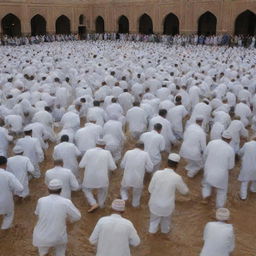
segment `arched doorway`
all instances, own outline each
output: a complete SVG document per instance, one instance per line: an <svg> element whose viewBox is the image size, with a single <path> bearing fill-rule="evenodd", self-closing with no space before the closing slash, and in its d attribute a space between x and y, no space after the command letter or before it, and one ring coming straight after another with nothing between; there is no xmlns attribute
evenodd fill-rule
<svg viewBox="0 0 256 256"><path fill-rule="evenodd" d="M31 20L31 34L32 36L41 35L45 35L46 33L46 20L40 15L38 14L34 16Z"/></svg>
<svg viewBox="0 0 256 256"><path fill-rule="evenodd" d="M171 13L167 15L164 20L164 28L163 33L167 35L174 35L179 34L179 20L177 16Z"/></svg>
<svg viewBox="0 0 256 256"><path fill-rule="evenodd" d="M84 15L80 15L79 18L79 25L78 30L79 38L82 40L86 39L86 31L87 33L85 23L85 17Z"/></svg>
<svg viewBox="0 0 256 256"><path fill-rule="evenodd" d="M70 26L70 22L69 17L68 19L65 15L61 15L61 16L57 18L55 26L56 26L56 34L70 34L71 32Z"/></svg>
<svg viewBox="0 0 256 256"><path fill-rule="evenodd" d="M21 36L21 24L20 19L16 16L12 14L7 14L2 20L2 31L4 35L7 35L13 37L17 36Z"/></svg>
<svg viewBox="0 0 256 256"><path fill-rule="evenodd" d="M96 20L96 33L103 33L105 32L104 19L100 16L98 16Z"/></svg>
<svg viewBox="0 0 256 256"><path fill-rule="evenodd" d="M153 24L152 20L149 15L145 14L144 14L140 17L139 22L139 33L142 34L148 35L149 34L153 34Z"/></svg>
<svg viewBox="0 0 256 256"><path fill-rule="evenodd" d="M248 10L246 10L237 17L235 23L235 34L238 35L249 35L251 36L256 35L256 14Z"/></svg>
<svg viewBox="0 0 256 256"><path fill-rule="evenodd" d="M212 35L216 34L217 19L215 15L210 12L206 12L199 17L198 22L198 34L200 35L204 35L209 36L207 35Z"/></svg>
<svg viewBox="0 0 256 256"><path fill-rule="evenodd" d="M129 21L127 17L123 15L119 18L118 23L118 33L128 34L129 32Z"/></svg>
<svg viewBox="0 0 256 256"><path fill-rule="evenodd" d="M85 21L84 15L80 15L79 18L79 25L84 25L84 21Z"/></svg>

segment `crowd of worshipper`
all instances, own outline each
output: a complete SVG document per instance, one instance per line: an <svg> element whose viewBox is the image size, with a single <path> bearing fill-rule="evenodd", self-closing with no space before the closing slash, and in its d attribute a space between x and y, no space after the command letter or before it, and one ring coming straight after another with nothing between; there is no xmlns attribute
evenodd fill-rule
<svg viewBox="0 0 256 256"><path fill-rule="evenodd" d="M240 200L254 200L247 191L256 192L256 53L256 49L217 47L211 48L202 45L170 48L165 44L150 44L142 42L110 41L84 42L80 40L47 44L0 48L0 81L0 214L4 216L1 226L2 231L12 228L14 216L14 195L24 199L35 192L29 190L29 181L43 176L50 195L38 199L35 213L38 219L33 234L33 245L38 248L39 255L44 256L53 247L57 256L64 256L67 244L66 221L78 222L82 214L72 202L72 191L81 191L85 196L90 214L105 207L109 187L113 186L108 174L120 168L124 170L119 195L112 199L112 214L99 219L89 239L90 243L97 246L97 256L111 256L130 255L130 246L136 246L142 243L133 223L122 216L127 202L134 208L142 210L140 201L142 194L148 190L150 194L148 204L149 221L148 232L153 235L158 232L172 234L171 223L172 215L175 210L175 191L189 197L190 189L185 183L178 170L181 158L186 161L185 170L188 177L192 179L197 175L202 174L202 202L210 208L211 197L215 197L216 221L209 221L204 230L204 243L200 256L230 255L235 247L233 225L229 223L230 211L225 207L230 196L228 192L230 171L241 161L241 166L236 182L240 184ZM49 143L54 147L50 161L54 161L54 167L43 173L39 164L44 162ZM152 177L148 186L144 186L144 178L146 171ZM133 148L126 151L126 141L133 141ZM129 199L130 189L133 195ZM239 229L235 233L239 238Z"/></svg>
<svg viewBox="0 0 256 256"><path fill-rule="evenodd" d="M5 36L0 40L1 45L7 45L16 46L34 44L38 44L46 42L54 42L84 40L90 40L94 41L99 40L110 40L114 41L118 40L123 41L148 42L161 43L165 43L169 45L179 45L183 46L190 45L199 45L220 46L239 47L252 48L250 49L256 48L256 36L243 35L239 35L232 36L227 34L219 35L208 35L210 36L193 34L189 35L170 35L152 34L148 35L138 34L106 33L89 33L81 35L76 34L64 35L55 35L51 34L34 36L12 37Z"/></svg>

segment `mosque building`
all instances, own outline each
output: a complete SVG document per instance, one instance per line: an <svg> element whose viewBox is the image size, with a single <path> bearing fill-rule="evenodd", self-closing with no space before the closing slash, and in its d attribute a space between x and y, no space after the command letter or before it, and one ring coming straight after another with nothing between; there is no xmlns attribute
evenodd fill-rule
<svg viewBox="0 0 256 256"><path fill-rule="evenodd" d="M54 34L62 34L77 33L81 35L88 33L92 33L117 32L121 33L162 34L190 34L194 33L210 35L213 34L233 34L256 35L256 0L56 0L52 1L48 0L0 0L0 23L0 35L18 36L23 35L42 35L47 33Z"/></svg>

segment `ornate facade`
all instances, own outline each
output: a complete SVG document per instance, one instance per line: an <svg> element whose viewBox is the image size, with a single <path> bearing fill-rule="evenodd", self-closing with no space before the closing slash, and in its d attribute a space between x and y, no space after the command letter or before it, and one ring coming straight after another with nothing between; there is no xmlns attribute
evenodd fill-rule
<svg viewBox="0 0 256 256"><path fill-rule="evenodd" d="M230 33L256 34L256 0L71 0L0 0L1 9L0 7L1 34L15 35L22 34L65 33L103 32L108 32L153 33L181 34L198 33L196 32L209 34Z"/></svg>

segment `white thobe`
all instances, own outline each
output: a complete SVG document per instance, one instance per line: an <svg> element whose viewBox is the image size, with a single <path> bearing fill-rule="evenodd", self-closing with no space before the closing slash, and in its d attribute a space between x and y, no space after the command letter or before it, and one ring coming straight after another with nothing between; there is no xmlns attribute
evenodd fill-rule
<svg viewBox="0 0 256 256"><path fill-rule="evenodd" d="M125 113L133 106L134 98L131 94L127 92L125 92L121 93L118 97L118 100L123 109Z"/></svg>
<svg viewBox="0 0 256 256"><path fill-rule="evenodd" d="M165 141L163 136L154 130L153 131L144 133L141 135L140 140L144 143L145 151L149 153L151 160L154 166L156 166L160 164L161 160L161 152L164 151L165 147Z"/></svg>
<svg viewBox="0 0 256 256"><path fill-rule="evenodd" d="M43 197L38 200L36 209L35 213L38 217L38 221L34 229L33 234L33 245L37 247L53 247L57 245L62 245L67 243L66 221L68 220L72 222L78 221L82 217L79 211L70 200L58 195L52 194L48 196Z"/></svg>
<svg viewBox="0 0 256 256"><path fill-rule="evenodd" d="M112 214L112 215L105 217L100 218L95 227L89 239L91 244L97 245L97 251L96 256L107 256L105 255L114 256L130 256L130 250L129 246L138 246L140 243L140 239L132 223L128 220L122 217L118 214Z"/></svg>
<svg viewBox="0 0 256 256"><path fill-rule="evenodd" d="M22 192L23 188L22 184L18 181L18 180L12 173L8 172L3 169L0 168L0 215L5 215L3 221L1 228L2 229L6 229L10 228L11 225L13 220L14 214L14 209L13 194L17 193Z"/></svg>
<svg viewBox="0 0 256 256"><path fill-rule="evenodd" d="M70 111L66 113L62 116L61 122L60 122L64 129L74 129L72 130L77 131L80 127L80 118L78 114L71 111Z"/></svg>
<svg viewBox="0 0 256 256"><path fill-rule="evenodd" d="M67 199L71 199L71 191L75 191L79 189L79 185L77 180L73 173L72 173L70 169L67 169L60 166L55 166L55 167L46 171L45 176L45 183L48 187L49 182L54 179L58 179L58 180L62 181L62 185L61 196L67 198Z"/></svg>
<svg viewBox="0 0 256 256"><path fill-rule="evenodd" d="M84 126L86 127L81 128L76 132L75 137L75 142L80 152L83 154L88 150L95 147L97 139L103 134L102 127L99 125L91 123L88 123Z"/></svg>
<svg viewBox="0 0 256 256"><path fill-rule="evenodd" d="M249 120L247 120L251 117L251 113L252 114L249 106L243 103L238 103L235 108L235 115L240 116L241 120L243 123L245 127L249 124Z"/></svg>
<svg viewBox="0 0 256 256"><path fill-rule="evenodd" d="M234 236L233 226L231 224L227 224L222 222L208 222L205 227L204 232L203 241L204 239L204 245L200 254L200 256L217 256L215 255L224 256L229 256L230 254L234 249L235 245Z"/></svg>
<svg viewBox="0 0 256 256"><path fill-rule="evenodd" d="M98 107L92 107L88 109L87 116L87 120L96 121L96 124L102 126L104 125L105 119L105 111L101 108L97 106Z"/></svg>
<svg viewBox="0 0 256 256"><path fill-rule="evenodd" d="M221 139L222 135L223 131L224 133L225 128L223 124L219 122L215 122L212 127L211 129L210 136L210 140Z"/></svg>
<svg viewBox="0 0 256 256"><path fill-rule="evenodd" d="M53 159L62 159L63 161L63 167L71 170L73 174L77 177L79 176L78 173L78 165L77 156L78 158L81 154L81 153L78 149L73 143L67 142L62 142L54 147L53 155Z"/></svg>
<svg viewBox="0 0 256 256"><path fill-rule="evenodd" d="M6 158L8 149L9 141L13 141L13 137L8 134L8 130L6 128L2 127L0 127L0 155L5 156Z"/></svg>
<svg viewBox="0 0 256 256"><path fill-rule="evenodd" d="M17 195L24 198L29 195L29 181L28 174L30 174L34 175L34 167L31 162L29 158L25 156L18 155L8 158L7 166L6 170L13 174L19 181L22 185L24 189L23 190L22 192L17 192Z"/></svg>
<svg viewBox="0 0 256 256"><path fill-rule="evenodd" d="M165 118L162 117L158 115L152 118L149 123L149 130L152 130L155 124L160 123L162 126L161 135L164 137L165 141L165 150L166 152L170 152L171 150L171 142L175 142L176 141L176 137L174 136L171 123Z"/></svg>
<svg viewBox="0 0 256 256"><path fill-rule="evenodd" d="M22 132L22 117L19 115L7 115L4 120L5 120L5 124L9 126L10 127L10 131L15 132L13 133L18 133Z"/></svg>
<svg viewBox="0 0 256 256"><path fill-rule="evenodd" d="M111 154L108 150L105 150L97 147L87 150L80 162L79 165L80 168L85 168L85 170L83 182L83 187L88 188L104 188L109 186L109 179L108 174L109 170L113 170L117 168Z"/></svg>

